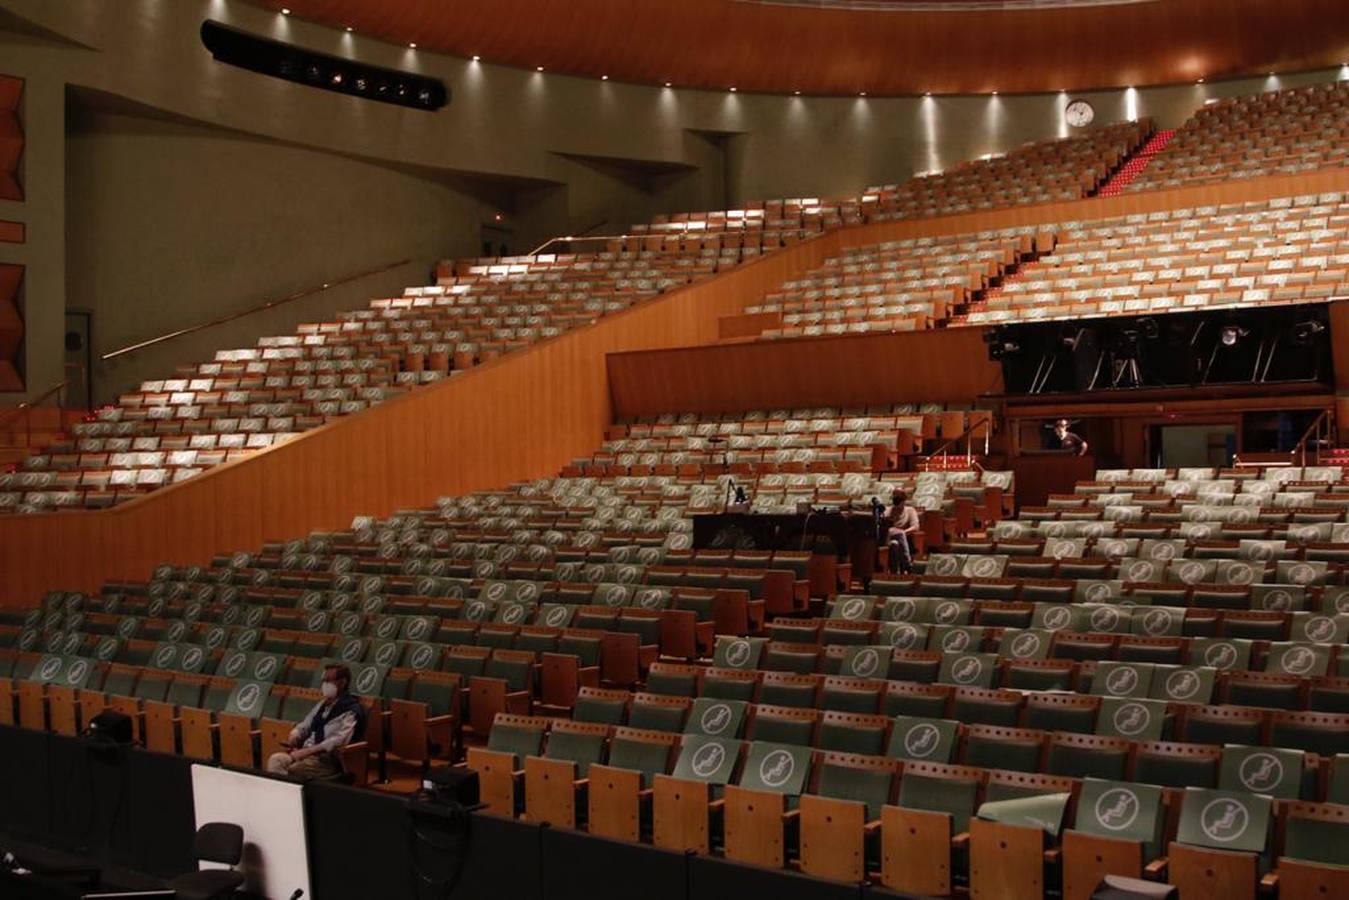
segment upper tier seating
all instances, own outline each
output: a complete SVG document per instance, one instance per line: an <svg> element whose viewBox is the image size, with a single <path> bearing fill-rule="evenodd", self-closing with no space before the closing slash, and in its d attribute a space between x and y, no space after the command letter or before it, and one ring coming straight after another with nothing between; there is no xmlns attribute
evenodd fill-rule
<svg viewBox="0 0 1349 900"><path fill-rule="evenodd" d="M1167 211L1091 221L1064 223L1056 228L1057 242L1052 253L1028 264L999 287L987 293L964 321L971 324L1290 303L1322 301L1349 293L1349 201L1339 192L1247 203Z"/></svg>
<svg viewBox="0 0 1349 900"><path fill-rule="evenodd" d="M705 253L699 249L635 249L588 254L526 256L495 265L468 264L433 287L409 288L401 298L374 300L368 309L338 314L337 321L300 326L293 335L261 338L255 348L219 351L212 362L180 367L174 378L144 382L139 391L121 396L117 404L98 411L95 420L73 426L71 440L54 443L45 453L28 458L19 473L0 473L0 512L32 512L71 507L105 507L201 472L204 468L238 458L405 391L723 271L760 251L747 246Z"/></svg>
<svg viewBox="0 0 1349 900"><path fill-rule="evenodd" d="M1349 82L1338 82L1242 97L1224 99L1203 107L1179 129L1170 143L1125 190L1134 191L1183 186L1349 165Z"/></svg>
<svg viewBox="0 0 1349 900"><path fill-rule="evenodd" d="M991 412L931 403L845 409L830 407L715 414L670 414L619 424L609 429L609 439L591 456L564 469L563 476L599 475L681 475L720 474L723 463L737 475L839 474L873 472L894 468L898 458L919 454L939 440L949 441L969 431L977 440L991 433Z"/></svg>
<svg viewBox="0 0 1349 900"><path fill-rule="evenodd" d="M1035 228L1013 228L975 234L907 239L851 249L800 278L782 283L781 288L745 310L746 314L781 313L781 327L764 330L764 338L922 329L936 326L1010 268L1037 249L1046 250L1052 247L1052 236Z"/></svg>
<svg viewBox="0 0 1349 900"><path fill-rule="evenodd" d="M1032 203L1072 201L1089 196L1129 154L1145 142L1152 130L1151 120L1115 123L1074 137L1026 144L1002 157L969 161L939 174L917 177L903 183L868 188L861 199L870 222L956 214Z"/></svg>

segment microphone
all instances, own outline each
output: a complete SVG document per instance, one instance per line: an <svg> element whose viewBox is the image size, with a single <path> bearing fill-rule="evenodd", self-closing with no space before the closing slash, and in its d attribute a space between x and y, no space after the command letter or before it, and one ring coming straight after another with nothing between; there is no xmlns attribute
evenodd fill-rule
<svg viewBox="0 0 1349 900"><path fill-rule="evenodd" d="M303 889L296 889L292 894L288 900L298 900L305 893Z"/></svg>

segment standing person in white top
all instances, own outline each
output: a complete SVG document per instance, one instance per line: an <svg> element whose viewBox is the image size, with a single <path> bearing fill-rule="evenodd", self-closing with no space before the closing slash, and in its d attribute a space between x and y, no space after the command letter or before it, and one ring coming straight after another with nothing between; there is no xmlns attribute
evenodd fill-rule
<svg viewBox="0 0 1349 900"><path fill-rule="evenodd" d="M901 489L897 488L892 492L891 505L885 512L885 517L889 522L887 533L887 542L889 546L889 567L891 573L901 572L906 574L912 572L912 551L911 544L912 536L920 530L920 523L917 511L913 508L907 506L907 494Z"/></svg>

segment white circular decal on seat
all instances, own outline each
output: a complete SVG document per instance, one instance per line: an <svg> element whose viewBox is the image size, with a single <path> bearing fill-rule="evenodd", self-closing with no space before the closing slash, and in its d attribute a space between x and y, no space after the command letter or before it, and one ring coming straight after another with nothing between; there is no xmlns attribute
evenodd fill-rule
<svg viewBox="0 0 1349 900"><path fill-rule="evenodd" d="M1151 636L1157 636L1164 635L1170 631L1173 620L1172 612L1168 609L1160 608L1155 608L1147 611L1143 616L1142 625L1144 633Z"/></svg>
<svg viewBox="0 0 1349 900"><path fill-rule="evenodd" d="M1309 673L1316 666L1316 655L1310 648L1299 646L1292 646L1285 651L1280 661L1280 668L1288 674L1301 675Z"/></svg>
<svg viewBox="0 0 1349 900"><path fill-rule="evenodd" d="M1139 675L1137 670L1132 667L1125 666L1117 668L1110 672L1105 681L1104 687L1108 693L1114 696L1127 696L1137 689L1139 682Z"/></svg>
<svg viewBox="0 0 1349 900"><path fill-rule="evenodd" d="M1092 610L1089 616L1090 625L1094 630L1102 632L1113 632L1119 623L1120 615L1119 610L1111 606L1102 606Z"/></svg>
<svg viewBox="0 0 1349 900"><path fill-rule="evenodd" d="M743 668L750 662L752 647L749 641L741 639L731 641L727 645L725 655L725 663L732 668Z"/></svg>
<svg viewBox="0 0 1349 900"><path fill-rule="evenodd" d="M1210 644L1204 651L1204 664L1219 669L1229 669L1235 666L1239 658L1239 654L1235 645L1225 642Z"/></svg>
<svg viewBox="0 0 1349 900"><path fill-rule="evenodd" d="M791 754L784 750L771 750L760 763L759 772L760 778L763 784L772 788L779 788L788 782L794 770L795 762Z"/></svg>
<svg viewBox="0 0 1349 900"><path fill-rule="evenodd" d="M920 723L910 728L904 737L904 745L906 752L910 757L920 759L929 757L938 749L940 742L940 733L936 726L929 723Z"/></svg>
<svg viewBox="0 0 1349 900"><path fill-rule="evenodd" d="M858 677L869 677L873 675L879 670L880 660L878 652L873 648L864 648L856 653L852 661L852 674Z"/></svg>
<svg viewBox="0 0 1349 900"><path fill-rule="evenodd" d="M1149 725L1151 717L1150 711L1140 703L1127 703L1120 706L1114 713L1113 722L1118 733L1127 737L1142 733Z"/></svg>
<svg viewBox="0 0 1349 900"><path fill-rule="evenodd" d="M1029 658L1034 656L1039 652L1042 642L1040 636L1033 633L1027 632L1018 635L1014 638L1010 646L1011 656L1018 658Z"/></svg>
<svg viewBox="0 0 1349 900"><path fill-rule="evenodd" d="M690 768L695 775L706 778L712 776L724 763L726 756L726 750L721 744L713 742L705 744L697 750L693 756Z"/></svg>
<svg viewBox="0 0 1349 900"><path fill-rule="evenodd" d="M1283 780L1283 764L1275 755L1265 752L1253 753L1241 762L1238 773L1241 784L1254 793L1269 793Z"/></svg>
<svg viewBox="0 0 1349 900"><path fill-rule="evenodd" d="M236 707L242 713L249 714L258 706L261 699L261 687L255 683L247 683L240 688L236 698Z"/></svg>
<svg viewBox="0 0 1349 900"><path fill-rule="evenodd" d="M983 669L983 661L975 657L966 657L956 661L951 670L951 677L957 684L969 684L979 679Z"/></svg>
<svg viewBox="0 0 1349 900"><path fill-rule="evenodd" d="M1200 817L1201 828L1206 836L1217 843L1230 843L1239 839L1249 827L1249 814L1245 806L1233 799L1221 798L1210 802L1201 810Z"/></svg>
<svg viewBox="0 0 1349 900"><path fill-rule="evenodd" d="M956 630L947 633L942 637L941 644L943 651L948 652L960 652L964 651L969 647L970 641L970 636L968 632Z"/></svg>
<svg viewBox="0 0 1349 900"><path fill-rule="evenodd" d="M1141 806L1138 796L1128 788L1117 787L1106 790L1098 797L1094 807L1094 814L1099 824L1108 830L1117 832L1126 830L1135 822L1139 814Z"/></svg>
<svg viewBox="0 0 1349 900"><path fill-rule="evenodd" d="M1192 671L1186 670L1178 670L1169 674L1165 682L1165 687L1168 697L1174 700L1181 701L1189 700L1197 694L1202 686L1202 682L1198 675Z"/></svg>
<svg viewBox="0 0 1349 900"><path fill-rule="evenodd" d="M712 705L705 709L700 719L700 725L704 734L713 735L720 735L732 723L733 715L729 706L723 703Z"/></svg>

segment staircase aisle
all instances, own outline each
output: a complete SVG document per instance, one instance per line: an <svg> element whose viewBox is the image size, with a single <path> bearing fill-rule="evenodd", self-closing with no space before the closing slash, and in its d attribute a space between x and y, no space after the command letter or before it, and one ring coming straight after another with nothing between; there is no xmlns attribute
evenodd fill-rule
<svg viewBox="0 0 1349 900"><path fill-rule="evenodd" d="M1157 131L1136 153L1126 159L1120 167L1097 191L1095 195L1102 197L1117 196L1146 169L1156 155L1166 148L1176 133L1175 129Z"/></svg>

